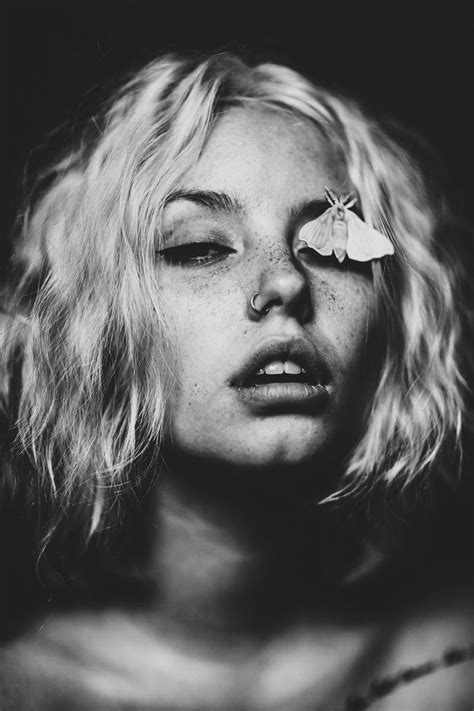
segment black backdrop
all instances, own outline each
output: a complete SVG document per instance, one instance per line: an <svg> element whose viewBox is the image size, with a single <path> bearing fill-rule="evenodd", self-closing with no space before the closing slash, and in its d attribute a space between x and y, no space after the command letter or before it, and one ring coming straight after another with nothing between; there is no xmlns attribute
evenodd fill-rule
<svg viewBox="0 0 474 711"><path fill-rule="evenodd" d="M75 121L97 86L167 50L211 50L234 49L289 64L323 84L346 92L360 99L377 114L389 115L417 132L432 145L440 157L460 215L472 219L473 135L473 59L472 12L445 2L439 11L431 7L429 12L392 3L378 3L376 8L345 8L343 3L281 4L280 10L255 4L253 9L221 2L214 12L204 6L191 11L183 4L161 3L116 7L78 5L63 7L14 6L8 10L5 27L6 69L6 155L7 198L3 213L2 259L6 255L7 236L17 208L25 162L37 153L35 149L50 130L66 121Z"/></svg>

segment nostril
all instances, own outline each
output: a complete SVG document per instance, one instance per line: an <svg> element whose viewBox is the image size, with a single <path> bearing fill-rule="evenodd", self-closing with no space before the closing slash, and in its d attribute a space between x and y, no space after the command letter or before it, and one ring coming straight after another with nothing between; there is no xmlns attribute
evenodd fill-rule
<svg viewBox="0 0 474 711"><path fill-rule="evenodd" d="M272 309L280 309L285 311L290 314L306 320L312 311L310 292L306 277L297 270L287 270L278 272L268 273L263 277L258 299L260 305L265 305L266 312Z"/></svg>

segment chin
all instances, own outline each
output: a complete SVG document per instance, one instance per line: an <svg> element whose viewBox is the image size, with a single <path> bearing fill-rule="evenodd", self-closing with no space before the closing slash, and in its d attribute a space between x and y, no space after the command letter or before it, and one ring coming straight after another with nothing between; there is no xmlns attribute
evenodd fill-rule
<svg viewBox="0 0 474 711"><path fill-rule="evenodd" d="M300 415L286 415L261 418L254 418L249 422L221 422L221 428L208 426L201 420L198 427L183 427L174 431L172 439L174 453L189 460L204 461L208 467L255 470L288 469L318 468L337 447L337 454L341 453L340 443L335 424L322 417L311 417Z"/></svg>
<svg viewBox="0 0 474 711"><path fill-rule="evenodd" d="M279 423L271 422L264 426L255 426L247 436L234 438L228 448L221 448L221 457L231 465L249 468L293 468L306 467L311 463L323 459L330 448L332 439L327 432L311 423Z"/></svg>
<svg viewBox="0 0 474 711"><path fill-rule="evenodd" d="M235 463L248 468L261 468L265 469L270 468L287 469L305 467L312 462L317 460L320 455L317 448L313 446L304 448L293 447L288 442L283 445L280 443L272 447L265 447L245 452L242 457L238 458L233 456Z"/></svg>

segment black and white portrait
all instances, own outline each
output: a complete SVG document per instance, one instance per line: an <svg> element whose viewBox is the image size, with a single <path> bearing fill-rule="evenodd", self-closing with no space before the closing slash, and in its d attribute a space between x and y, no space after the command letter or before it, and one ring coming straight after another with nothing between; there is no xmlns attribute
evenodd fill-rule
<svg viewBox="0 0 474 711"><path fill-rule="evenodd" d="M1 248L1 506L0 709L8 711L465 711L474 709L472 547L473 405L472 74L468 12L400 15L400 7L380 7L379 14L326 6L258 20L238 6L216 12L147 6L75 7L68 8L11 7L8 13L6 104L7 185Z"/></svg>

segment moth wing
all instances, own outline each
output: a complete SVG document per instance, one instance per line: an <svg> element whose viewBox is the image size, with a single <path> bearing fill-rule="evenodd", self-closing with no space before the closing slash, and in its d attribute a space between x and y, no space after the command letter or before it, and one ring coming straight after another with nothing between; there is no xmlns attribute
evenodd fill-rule
<svg viewBox="0 0 474 711"><path fill-rule="evenodd" d="M301 229L298 236L301 241L305 242L307 246L324 256L328 256L332 254L332 249L333 215L332 208L330 208L317 218L305 224Z"/></svg>
<svg viewBox="0 0 474 711"><path fill-rule="evenodd" d="M347 255L350 259L357 261L364 262L390 255L394 253L394 249L392 244L386 236L371 227L364 222L356 215L352 212L346 210L348 228Z"/></svg>

